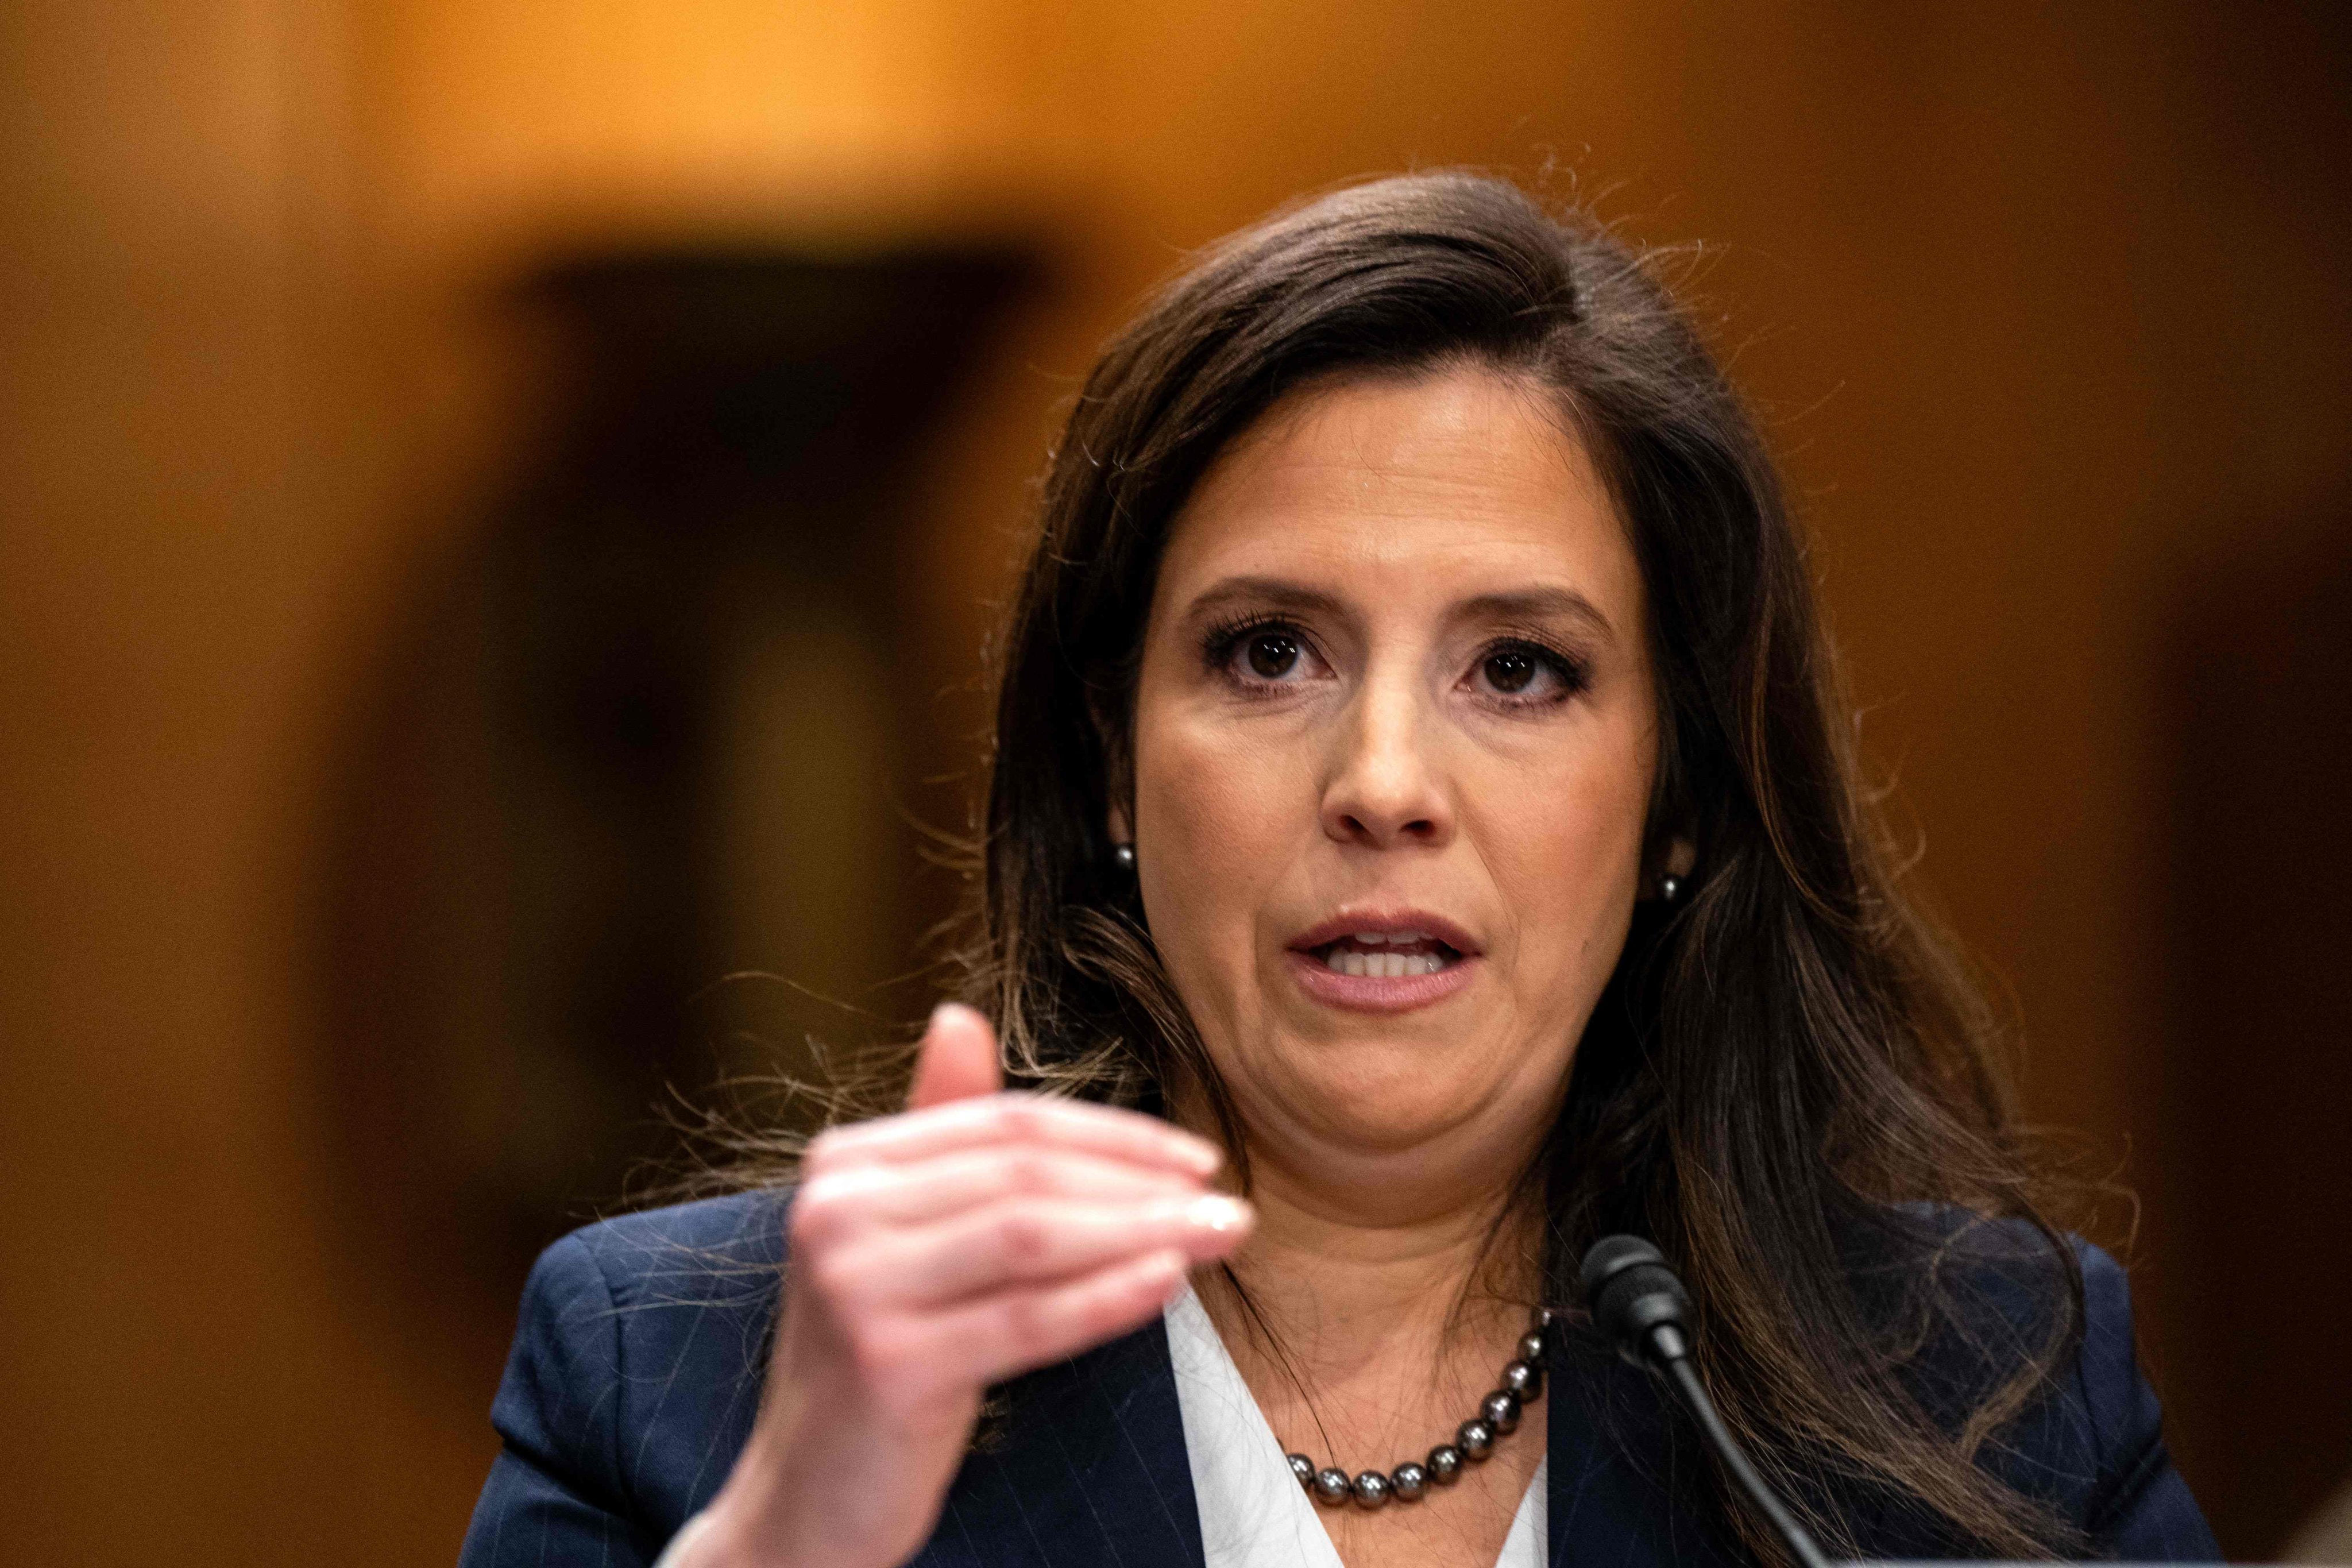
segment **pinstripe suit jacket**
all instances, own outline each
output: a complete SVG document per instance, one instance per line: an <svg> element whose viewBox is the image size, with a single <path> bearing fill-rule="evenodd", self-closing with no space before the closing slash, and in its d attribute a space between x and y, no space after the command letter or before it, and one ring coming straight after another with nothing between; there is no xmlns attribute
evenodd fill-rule
<svg viewBox="0 0 2352 1568"><path fill-rule="evenodd" d="M747 1194L590 1226L549 1248L530 1276L509 1363L491 1411L503 1443L462 1549L461 1568L643 1568L724 1480L755 1415L783 1247L780 1199ZM962 1466L916 1568L1201 1568L1202 1539L1164 1330L1158 1323L1013 1384L1003 1440ZM2013 1428L1988 1464L2083 1527L2095 1554L2140 1561L2216 1559L2217 1548L2163 1445L2156 1400L2136 1367L2125 1279L2106 1255L2085 1246L2086 1332L2071 1374ZM1625 1568L1740 1561L1719 1521L1684 1485L1702 1460L1695 1440L1644 1375L1571 1332L1555 1352L1543 1412L1549 1453L1549 1562ZM1918 1558L1964 1554L1911 1508L1850 1489L1828 1497L1872 1555ZM1990 1315L2032 1316L2032 1289L1994 1268L1981 1295ZM1969 1384L1967 1369L1945 1366L1922 1384L1931 1396Z"/></svg>

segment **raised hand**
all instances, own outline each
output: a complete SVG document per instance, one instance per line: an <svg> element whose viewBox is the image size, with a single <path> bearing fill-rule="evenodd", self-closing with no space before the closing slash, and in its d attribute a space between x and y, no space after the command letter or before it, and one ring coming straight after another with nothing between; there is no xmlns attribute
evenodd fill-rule
<svg viewBox="0 0 2352 1568"><path fill-rule="evenodd" d="M743 1453L674 1567L892 1568L929 1538L990 1384L1068 1356L1140 1326L1162 1308L1192 1265L1227 1255L1250 1229L1248 1206L1209 1187L1222 1158L1211 1144L1142 1114L1002 1090L994 1036L978 1013L950 1004L935 1012L923 1042L907 1112L821 1134L809 1149L791 1212L782 1305L762 1408Z"/></svg>

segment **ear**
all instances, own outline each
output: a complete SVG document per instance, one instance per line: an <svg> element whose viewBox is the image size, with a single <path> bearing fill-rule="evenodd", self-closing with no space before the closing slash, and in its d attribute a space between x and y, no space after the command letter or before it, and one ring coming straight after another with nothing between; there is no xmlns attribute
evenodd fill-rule
<svg viewBox="0 0 2352 1568"><path fill-rule="evenodd" d="M1696 856L1695 842L1690 837L1678 836L1669 841L1663 861L1662 871L1678 878L1687 878L1695 868Z"/></svg>
<svg viewBox="0 0 2352 1568"><path fill-rule="evenodd" d="M1133 827L1130 810L1132 776L1128 747L1132 740L1103 709L1103 700L1098 693L1089 703L1088 717L1095 732L1103 770L1102 783L1107 799L1105 823L1108 844L1133 844Z"/></svg>
<svg viewBox="0 0 2352 1568"><path fill-rule="evenodd" d="M1686 885L1696 862L1696 840L1688 835L1676 834L1661 839L1654 838L1644 857L1637 899L1644 902L1657 901L1665 896L1662 883L1670 878Z"/></svg>

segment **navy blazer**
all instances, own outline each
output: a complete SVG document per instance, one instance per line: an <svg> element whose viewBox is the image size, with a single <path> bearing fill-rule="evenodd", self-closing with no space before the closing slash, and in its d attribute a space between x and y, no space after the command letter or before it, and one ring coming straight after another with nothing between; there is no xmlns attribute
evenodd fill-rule
<svg viewBox="0 0 2352 1568"><path fill-rule="evenodd" d="M541 1256L526 1286L515 1343L491 1415L503 1441L464 1542L461 1568L643 1568L719 1488L747 1437L758 1405L784 1240L780 1197L772 1194L722 1198L606 1221L568 1236ZM911 1562L920 1568L1202 1568L1202 1539L1164 1327L1156 1320L1141 1330L1011 1385L1002 1440L968 1458L950 1487L936 1533ZM2082 1528L2095 1555L2133 1561L2218 1560L2216 1543L2163 1446L2158 1402L2137 1367L2126 1278L2105 1253L2083 1246L2086 1331L2071 1375L2005 1434L1987 1464ZM1673 1479L1703 1461L1695 1436L1649 1379L1576 1330L1559 1337L1542 1407L1549 1447L1549 1562L1630 1568L1742 1562L1720 1521L1689 1505ZM1900 1500L1840 1494L1833 1500L1868 1555L1915 1559L1967 1553Z"/></svg>

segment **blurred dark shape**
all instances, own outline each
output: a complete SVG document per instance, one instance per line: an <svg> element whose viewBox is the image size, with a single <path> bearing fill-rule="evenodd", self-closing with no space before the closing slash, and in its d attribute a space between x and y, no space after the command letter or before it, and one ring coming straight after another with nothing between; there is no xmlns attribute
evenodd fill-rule
<svg viewBox="0 0 2352 1568"><path fill-rule="evenodd" d="M782 254L679 252L582 258L546 269L512 303L547 327L555 352L549 439L412 604L349 759L330 974L331 1082L365 1256L383 1264L403 1318L478 1378L493 1366L528 1260L553 1237L672 1169L680 1145L665 1115L732 1075L806 1069L805 1034L851 1045L919 1010L922 986L892 987L953 895L952 879L925 865L908 814L942 753L928 672L906 622L910 470L984 328L1026 271L1008 256L935 254L841 262ZM769 971L786 981L746 992L719 981L734 970Z"/></svg>
<svg viewBox="0 0 2352 1568"><path fill-rule="evenodd" d="M2174 1238L2158 1263L2181 1298L2184 1331L2162 1373L2185 1470L2233 1560L2269 1560L2352 1468L2352 1339L2342 1328L2352 1295L2352 536L2340 526L2303 550L2222 560L2192 585L2168 673L2177 707L2172 952L2165 1205ZM2331 521L2352 513L2339 498Z"/></svg>

